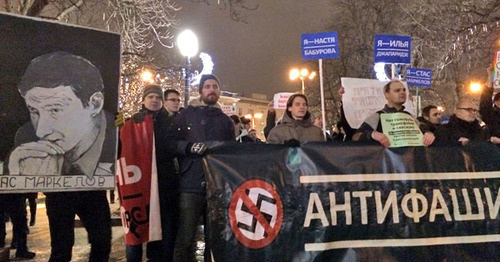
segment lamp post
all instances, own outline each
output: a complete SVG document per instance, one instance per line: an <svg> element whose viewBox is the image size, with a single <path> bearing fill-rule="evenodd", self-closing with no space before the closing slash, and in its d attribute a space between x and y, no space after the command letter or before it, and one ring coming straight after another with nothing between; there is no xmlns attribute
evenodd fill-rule
<svg viewBox="0 0 500 262"><path fill-rule="evenodd" d="M185 30L181 32L177 38L177 44L179 48L182 55L186 57L185 78L185 88L184 107L187 108L189 102L190 72L190 57L196 55L198 51L198 40L196 35L190 30Z"/></svg>
<svg viewBox="0 0 500 262"><path fill-rule="evenodd" d="M300 70L295 68L290 71L290 79L293 80L297 79L297 78L301 80L301 88L302 94L305 94L305 84L304 82L305 78L309 78L311 80L315 77L316 73L314 71L310 73L309 72L306 68L304 68L299 71Z"/></svg>

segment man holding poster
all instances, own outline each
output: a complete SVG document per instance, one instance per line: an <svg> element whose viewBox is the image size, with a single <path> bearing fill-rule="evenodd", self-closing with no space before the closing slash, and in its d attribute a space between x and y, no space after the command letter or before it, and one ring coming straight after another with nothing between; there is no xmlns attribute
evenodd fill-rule
<svg viewBox="0 0 500 262"><path fill-rule="evenodd" d="M87 59L65 52L57 51L36 57L31 61L18 85L19 90L29 110L31 121L22 126L16 133L15 146L9 157L8 170L10 175L29 176L75 177L75 181L97 181L100 174L112 177L112 172L106 162L112 162L113 155L105 149L107 133L109 120L104 111L103 81L99 69ZM74 241L74 226L75 214L79 217L87 230L91 246L90 261L104 261L108 259L111 248L111 228L110 211L106 196L106 191L76 191L74 192L46 192L46 204L51 240L51 255L49 261L70 261L72 256L72 248Z"/></svg>
<svg viewBox="0 0 500 262"><path fill-rule="evenodd" d="M411 116L415 124L416 130L418 130L418 126L414 117L408 112L404 111L405 107L402 105L406 102L407 96L406 90L402 82L394 80L386 84L383 89L384 95L387 102L384 108L367 117L353 137L353 141L376 141L385 147L398 146L403 146L404 144L399 143L395 145L393 141L401 139L395 136L400 134L404 136L413 135L412 129L413 131L412 125L405 125L409 123L404 116L399 115L399 119L398 122L405 123L404 133L397 130L383 130L382 118L388 118L381 116L385 114L402 113ZM421 139L423 145L428 146L432 144L435 138L431 132L426 132ZM390 117L384 121L386 122L390 122L394 123L394 119ZM417 145L410 142L406 145ZM401 127L401 125L395 123L396 127ZM408 139L409 142L414 139ZM393 142L391 145L391 139Z"/></svg>
<svg viewBox="0 0 500 262"><path fill-rule="evenodd" d="M146 254L148 261L173 261L173 252L177 229L178 213L178 176L175 172L173 156L165 151L165 141L166 135L173 122L173 118L163 106L163 91L159 85L148 85L143 88L142 109L126 122L120 130L120 137L122 144L122 148L119 161L120 168L117 174L122 208L122 222L125 232L126 251L127 261L142 261L142 244L147 243Z"/></svg>

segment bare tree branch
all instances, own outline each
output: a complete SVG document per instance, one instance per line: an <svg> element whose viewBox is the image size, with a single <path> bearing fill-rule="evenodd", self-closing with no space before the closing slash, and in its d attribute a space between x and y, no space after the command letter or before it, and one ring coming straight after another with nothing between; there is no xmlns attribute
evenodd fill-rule
<svg viewBox="0 0 500 262"><path fill-rule="evenodd" d="M26 14L28 16L38 16L42 11L49 3L49 0L35 0L31 5L27 11ZM21 6L25 7L29 6L28 3L30 1L24 1L24 4Z"/></svg>
<svg viewBox="0 0 500 262"><path fill-rule="evenodd" d="M56 19L59 20L63 20L61 19L67 18L68 14L79 9L84 4L83 0L79 0L75 3L74 3L70 6L64 10L58 15L57 15Z"/></svg>
<svg viewBox="0 0 500 262"><path fill-rule="evenodd" d="M229 8L229 16L233 21L247 23L247 16L245 12L255 10L259 8L258 0L217 0L216 3L221 10L225 10ZM201 3L206 3L207 5L211 5L212 0L191 0L192 2Z"/></svg>

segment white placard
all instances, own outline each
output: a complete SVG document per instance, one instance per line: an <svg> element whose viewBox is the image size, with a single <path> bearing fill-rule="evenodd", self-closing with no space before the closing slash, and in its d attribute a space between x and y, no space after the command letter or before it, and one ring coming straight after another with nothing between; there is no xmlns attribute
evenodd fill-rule
<svg viewBox="0 0 500 262"><path fill-rule="evenodd" d="M274 104L273 108L274 107L276 109L286 109L286 104L289 97L295 93L287 92L282 92L280 93L276 93L273 98Z"/></svg>
<svg viewBox="0 0 500 262"><path fill-rule="evenodd" d="M342 97L343 105L346 119L351 127L357 129L369 115L383 108L387 102L383 94L383 86L389 81L382 81L370 79L350 78L344 77L340 79L345 91ZM408 98L405 104L405 111L415 114L415 110L412 101ZM407 94L409 94L408 88L406 82L402 82L407 90Z"/></svg>

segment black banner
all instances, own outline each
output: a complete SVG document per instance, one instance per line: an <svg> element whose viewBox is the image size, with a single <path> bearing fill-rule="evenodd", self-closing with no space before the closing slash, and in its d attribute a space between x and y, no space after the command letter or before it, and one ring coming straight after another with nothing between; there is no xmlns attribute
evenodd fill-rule
<svg viewBox="0 0 500 262"><path fill-rule="evenodd" d="M373 145L349 144L309 143L295 148L278 145L225 144L214 147L205 159L207 175L207 195L210 214L210 243L215 261L352 261L382 259L405 261L473 261L496 260L500 244L500 221L498 217L500 202L498 191L500 174L500 150L489 143L472 144L462 147L445 147L437 148L409 147L388 149Z"/></svg>

